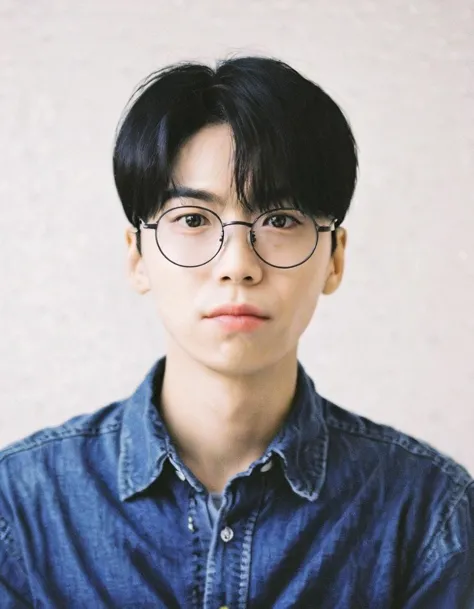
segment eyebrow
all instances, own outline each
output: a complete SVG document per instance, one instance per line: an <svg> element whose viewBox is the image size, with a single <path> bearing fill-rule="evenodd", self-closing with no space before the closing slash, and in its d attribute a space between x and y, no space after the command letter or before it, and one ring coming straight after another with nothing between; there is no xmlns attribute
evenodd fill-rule
<svg viewBox="0 0 474 609"><path fill-rule="evenodd" d="M165 205L170 199L179 198L192 199L208 203L215 204L223 208L226 204L225 201L215 193L202 189L197 189L181 185L177 186L172 186L165 190L162 204ZM290 191L286 188L281 188L275 192L274 200L279 201L288 197Z"/></svg>
<svg viewBox="0 0 474 609"><path fill-rule="evenodd" d="M222 206L225 204L219 196L212 192L200 189L196 189L184 186L177 186L175 187L169 188L165 191L164 196L163 203L166 203L169 199L178 198L188 198L215 204Z"/></svg>

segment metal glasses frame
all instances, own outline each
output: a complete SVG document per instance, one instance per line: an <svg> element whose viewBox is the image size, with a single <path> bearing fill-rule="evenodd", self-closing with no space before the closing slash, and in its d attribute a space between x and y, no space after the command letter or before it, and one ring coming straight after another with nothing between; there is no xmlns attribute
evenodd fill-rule
<svg viewBox="0 0 474 609"><path fill-rule="evenodd" d="M185 265L177 263L168 257L162 249L159 243L157 228L161 219L168 213L176 209L185 209L188 206L174 207L166 212L154 223L146 223L139 217L140 224L136 232L138 232L142 229L153 229L155 232L155 240L158 248L162 255L171 263L183 268L197 268L205 265L211 262L220 252L224 243L224 230L227 226L238 225L249 227L249 242L254 252L260 260L269 266L282 269L289 269L297 267L303 264L312 257L318 245L320 232L334 232L337 228L337 219L332 218L330 226L320 226L314 218L305 214L314 224L316 231L316 241L314 247L309 255L303 260L297 264L286 266L274 265L265 260L258 252L255 248L256 237L253 228L260 218L272 212L293 211L303 212L294 208L280 208L264 212L257 217L254 222L238 221L234 221L223 223L219 215L208 208L200 206L189 206L191 209L202 210L211 213L218 219L222 227L220 239L220 244L216 252L210 259L203 263L196 265Z"/></svg>

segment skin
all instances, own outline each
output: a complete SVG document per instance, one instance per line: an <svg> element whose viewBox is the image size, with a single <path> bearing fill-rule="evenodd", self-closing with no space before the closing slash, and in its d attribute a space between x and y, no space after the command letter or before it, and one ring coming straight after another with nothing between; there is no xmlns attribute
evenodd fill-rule
<svg viewBox="0 0 474 609"><path fill-rule="evenodd" d="M128 273L132 286L138 293L151 295L167 336L167 359L161 399L162 415L183 461L211 492L222 492L229 478L244 470L263 453L283 422L291 405L296 383L298 341L314 315L321 294L332 294L342 281L347 234L344 228L337 229L337 249L331 257L331 233L321 233L316 251L308 261L293 269L279 269L268 266L256 256L248 242L248 228L241 226L227 227L225 245L218 256L208 264L198 268L180 268L165 259L157 248L153 230L142 230L142 255L138 253L134 226L126 229ZM183 203L202 205L218 212L224 222L249 219L239 204L232 185L233 143L231 131L227 125L214 125L202 129L182 147L174 168L174 179L181 185L213 192L221 203L204 203L187 200ZM252 333L225 330L217 323L204 318L214 307L233 302L257 305L270 319ZM171 206L180 204L171 200Z"/></svg>

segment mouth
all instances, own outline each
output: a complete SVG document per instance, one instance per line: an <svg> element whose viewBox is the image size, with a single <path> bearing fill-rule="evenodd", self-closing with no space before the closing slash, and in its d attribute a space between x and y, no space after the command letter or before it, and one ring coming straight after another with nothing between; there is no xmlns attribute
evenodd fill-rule
<svg viewBox="0 0 474 609"><path fill-rule="evenodd" d="M258 308L251 305L236 305L232 304L218 307L204 317L218 324L226 330L231 331L251 332L259 328L271 318Z"/></svg>

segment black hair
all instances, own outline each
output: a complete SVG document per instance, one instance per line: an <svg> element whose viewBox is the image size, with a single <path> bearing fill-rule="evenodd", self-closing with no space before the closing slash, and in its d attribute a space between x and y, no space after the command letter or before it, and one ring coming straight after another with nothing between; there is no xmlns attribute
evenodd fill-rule
<svg viewBox="0 0 474 609"><path fill-rule="evenodd" d="M356 184L358 164L356 143L350 126L341 109L324 90L283 62L269 57L238 57L219 61L215 69L198 63L178 63L153 73L138 87L131 99L117 130L113 159L115 183L127 220L139 230L139 219L146 221L157 213L165 202L166 192L172 183L174 161L181 147L193 135L207 125L224 123L230 125L234 140L234 184L239 201L247 211L265 211L283 199L310 215L335 218L339 227L347 214ZM336 240L333 232L333 252Z"/></svg>

